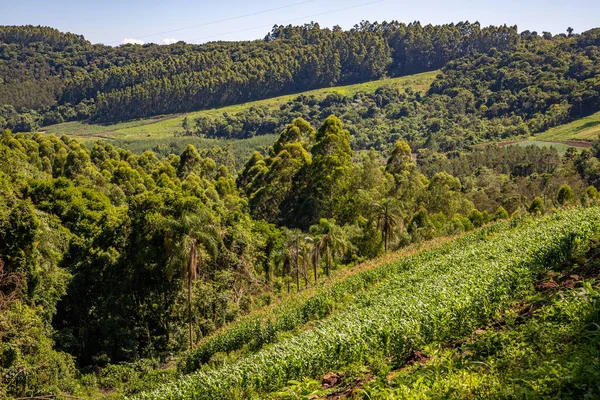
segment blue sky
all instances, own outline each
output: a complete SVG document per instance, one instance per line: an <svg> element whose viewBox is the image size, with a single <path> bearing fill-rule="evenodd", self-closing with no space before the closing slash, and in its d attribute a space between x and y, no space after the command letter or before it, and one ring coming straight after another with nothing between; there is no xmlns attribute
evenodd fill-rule
<svg viewBox="0 0 600 400"><path fill-rule="evenodd" d="M549 31L553 33L563 32L571 25L577 33L600 25L600 0L563 1L549 0L520 1L516 0L493 1L479 0L442 1L438 0L276 0L246 1L240 0L205 1L181 0L146 1L88 0L0 0L0 25L20 25L27 24L51 26L60 30L81 34L94 43L117 45L130 38L144 42L167 43L176 40L183 40L189 43L201 43L214 40L238 40L263 38L273 24L300 24L314 21L323 26L341 25L346 30L362 20L376 21L397 20L407 23L418 19L423 24L434 24L463 21L479 21L482 25L501 24L518 25L519 30Z"/></svg>

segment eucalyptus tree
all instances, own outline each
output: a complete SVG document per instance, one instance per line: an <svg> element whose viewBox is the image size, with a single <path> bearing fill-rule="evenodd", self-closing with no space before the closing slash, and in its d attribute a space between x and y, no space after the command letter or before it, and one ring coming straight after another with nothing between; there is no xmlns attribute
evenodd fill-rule
<svg viewBox="0 0 600 400"><path fill-rule="evenodd" d="M280 275L286 283L288 294L291 290L290 286L292 278L292 274L296 270L292 267L297 263L297 256L296 252L297 248L296 234L291 230L283 228L284 237L277 248L273 253L273 260L275 265L280 267Z"/></svg>
<svg viewBox="0 0 600 400"><path fill-rule="evenodd" d="M301 197L299 212L296 216L296 225L303 226L315 223L320 218L334 218L341 213L349 184L349 179L352 168L352 160L353 152L350 145L350 134L348 130L343 128L342 123L337 117L331 115L324 122L315 136L316 143L311 147L312 162L308 168L307 183L306 190Z"/></svg>

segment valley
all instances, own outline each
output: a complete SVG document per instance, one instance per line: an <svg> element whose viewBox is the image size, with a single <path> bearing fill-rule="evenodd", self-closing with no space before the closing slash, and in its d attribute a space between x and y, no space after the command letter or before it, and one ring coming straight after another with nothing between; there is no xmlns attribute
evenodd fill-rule
<svg viewBox="0 0 600 400"><path fill-rule="evenodd" d="M266 36L201 43L168 38L158 45L129 35L120 45L93 43L82 35L38 25L0 25L0 399L337 399L600 398L599 283L600 191L600 28L539 33L503 23L488 26L466 21L436 25L404 21L362 21L347 29L311 23L273 26ZM233 17L241 19L311 3L306 2ZM144 12L157 13L150 1Z"/></svg>

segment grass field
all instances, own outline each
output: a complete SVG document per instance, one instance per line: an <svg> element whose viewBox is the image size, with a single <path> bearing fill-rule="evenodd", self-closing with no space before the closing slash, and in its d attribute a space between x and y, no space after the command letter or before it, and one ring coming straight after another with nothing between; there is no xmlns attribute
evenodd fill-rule
<svg viewBox="0 0 600 400"><path fill-rule="evenodd" d="M176 114L126 122L109 125L91 124L80 122L69 122L45 127L44 131L49 134L72 136L89 142L100 139L120 141L127 148L148 149L157 144L166 143L173 140L175 135L183 132L182 123L186 116L193 119L203 116L209 116L225 113L236 114L251 107L264 106L271 108L276 108L296 98L299 94L292 94L283 96L225 107L182 114ZM359 92L372 93L385 84L400 88L411 88L415 91L425 93L439 72L438 70L429 72L391 79L385 79L358 84L313 90L301 93L308 96L313 95L319 98L323 98L332 93L339 93L347 96L351 96ZM146 143L153 143L149 147Z"/></svg>
<svg viewBox="0 0 600 400"><path fill-rule="evenodd" d="M534 136L528 138L499 143L499 145L524 146L533 145L543 147L555 147L562 156L570 146L579 149L591 146L591 142L597 138L600 133L600 112L573 122L555 127Z"/></svg>
<svg viewBox="0 0 600 400"><path fill-rule="evenodd" d="M192 144L198 148L204 148L216 146L223 147L230 145L235 156L239 168L252 152L265 150L277 138L277 133L243 140L224 140L177 136L183 132L182 123L185 117L193 119L203 116L215 116L225 112L235 114L246 110L251 107L264 106L275 109L295 98L300 94L290 94L278 97L219 108L181 114L175 114L113 124L90 124L82 122L69 122L45 127L44 132L60 136L65 135L79 139L89 144L101 139L112 142L116 145L138 153L152 149L163 149L164 154L169 151L177 153L182 151L187 144ZM567 124L552 128L547 131L522 141L510 143L510 145L524 146L531 145L555 147L561 155L571 146L585 147L600 134L600 112L585 118ZM361 92L372 93L385 84L400 88L409 88L422 93L426 92L439 72L438 70L429 72L391 79L385 79L358 84L313 90L301 93L308 96L313 95L319 98L323 98L332 93L338 93L348 96Z"/></svg>
<svg viewBox="0 0 600 400"><path fill-rule="evenodd" d="M541 147L552 147L556 149L560 155L564 155L568 149L573 146L566 143L556 142L552 142L539 140L535 140L531 139L533 140L528 140L520 141L510 144L512 146L517 146L524 147L533 145ZM579 146L575 148L580 148Z"/></svg>
<svg viewBox="0 0 600 400"><path fill-rule="evenodd" d="M535 136L535 139L540 140L580 141L589 142L593 141L600 133L600 112L573 122L552 128L547 131Z"/></svg>

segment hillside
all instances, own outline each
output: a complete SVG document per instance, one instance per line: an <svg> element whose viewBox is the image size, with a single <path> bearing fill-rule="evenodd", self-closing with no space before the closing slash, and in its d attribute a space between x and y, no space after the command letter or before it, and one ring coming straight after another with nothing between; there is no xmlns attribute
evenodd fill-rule
<svg viewBox="0 0 600 400"><path fill-rule="evenodd" d="M115 140L143 140L147 137L154 138L172 137L185 132L181 125L185 116L191 119L219 115L225 113L234 114L242 112L254 107L266 107L270 109L275 109L298 97L301 94L292 94L278 97L214 109L175 115L170 115L162 117L143 119L136 121L114 124L89 124L78 122L70 122L44 127L44 132L49 134L64 135L85 140L96 140L100 139ZM402 90L409 88L422 94L426 93L439 71L434 71L408 76L374 81L358 84L307 91L300 93L304 96L313 96L321 101L330 94L339 94L350 98L358 93L373 93L382 86L388 86Z"/></svg>
<svg viewBox="0 0 600 400"><path fill-rule="evenodd" d="M139 399L152 398L184 398L193 394L194 398L235 398L262 397L261 393L276 391L291 381L323 376L327 372L345 368L358 361L377 369L386 360L397 366L402 365L425 346L437 343L448 343L469 335L524 297L532 294L532 285L536 278L587 249L588 241L600 232L600 215L597 209L567 211L535 221L526 220L511 224L502 223L436 248L399 261L381 265L334 284L329 291L322 292L295 306L288 306L266 318L251 331L253 341L228 337L242 332L235 326L219 334L222 339L209 338L207 343L238 343L238 347L220 348L208 347L221 354L237 349L246 348L214 367L200 370L148 393L134 396ZM284 329L293 329L292 334L286 335L278 328L280 321L300 319L299 324L308 324L305 311L311 302L310 312L321 316L318 305L335 304L341 308L320 323L294 327L284 323ZM206 362L211 358L204 355L202 346L189 356L192 361ZM338 295L343 292L354 298L340 305ZM348 292L348 288L365 288L357 293ZM582 387L593 394L597 387Z"/></svg>
<svg viewBox="0 0 600 400"><path fill-rule="evenodd" d="M274 395L285 399L309 394L315 399L335 397L341 399L357 398L362 399L384 398L389 399L458 398L478 397L495 398L507 397L526 398L568 398L597 397L600 390L598 382L600 371L598 324L600 320L600 299L598 247L595 240L591 244L578 251L561 265L546 269L537 279L534 290L470 334L456 340L432 344L414 352L404 364L383 360L367 364L359 362L336 372L329 372L320 379L305 378L291 383Z"/></svg>
<svg viewBox="0 0 600 400"><path fill-rule="evenodd" d="M559 153L563 154L571 147L578 149L592 147L592 142L597 139L600 134L600 130L597 125L600 125L600 112L590 116L582 118L578 120L551 128L539 134L525 138L516 138L513 140L499 142L498 145L503 146L528 146L532 145L544 147L551 147L556 149Z"/></svg>
<svg viewBox="0 0 600 400"><path fill-rule="evenodd" d="M548 140L566 142L577 142L590 143L596 139L600 133L600 112L573 122L552 128L536 136L536 139L541 140Z"/></svg>
<svg viewBox="0 0 600 400"><path fill-rule="evenodd" d="M0 328L11 351L0 353L3 369L0 392L5 397L66 393L91 397L100 389L132 394L173 379L178 373L162 364L172 365L173 354L184 358L178 368L190 372L207 362L216 366L240 354L261 349L281 332L282 338L337 317L352 315L347 307L362 303L366 292L379 288L379 279L388 274L402 274L388 282L415 282L416 276L394 269L404 261L380 268L378 263L363 264L395 250L418 248L420 243L468 233L493 221L513 220L493 226L508 230L525 215L537 216L571 207L582 213L600 201L596 187L600 166L597 153L585 152L562 156L555 151L534 146L515 148L493 146L446 155L420 148L416 162L409 144L400 139L384 157L374 150L354 152L350 134L338 117L328 116L317 130L300 117L285 127L264 155L253 153L235 176L236 161L231 149L186 147L181 153L158 158L152 151L137 154L99 140L91 148L67 136L3 132L0 138L0 277ZM423 265L415 274L430 279L428 257L441 255L434 250L410 258L410 265ZM274 316L265 326L252 312L274 303ZM475 235L455 248L482 245L480 236ZM8 379L26 370L31 380ZM235 140L240 143L269 136L265 135ZM190 347L196 347L187 358L183 352ZM290 298L291 291L304 293Z"/></svg>
<svg viewBox="0 0 600 400"><path fill-rule="evenodd" d="M321 28L318 24L276 26L263 40L192 44L104 46L46 27L0 25L0 398L276 399L327 398L479 398L599 397L597 258L600 233L600 97L600 29L556 35L465 22L441 25L364 22L349 30Z"/></svg>
<svg viewBox="0 0 600 400"><path fill-rule="evenodd" d="M481 27L477 24L463 23L438 26L391 23L364 23L348 31L321 29L317 24L301 27L276 27L263 41L160 46L122 46L115 49L94 46L81 40L72 43L73 50L67 55L53 38L41 56L56 65L82 64L78 48L97 62L82 68L73 66L70 79L60 80L52 69L29 71L32 76L47 74L44 85L58 83L56 105L35 109L19 108L14 97L6 97L7 104L0 108L0 125L16 131L32 131L44 124L50 132L114 139L136 151L155 148L163 155L181 151L188 142L203 147L202 141L183 140L175 136L239 139L279 133L295 118L302 117L315 127L331 114L339 116L349 129L354 149L388 151L399 138L407 141L412 148L446 152L460 150L489 141L501 141L538 135L552 128L592 115L600 110L599 63L597 53L600 30L595 29L579 34L538 35L528 31L517 33L515 27ZM11 58L17 50L38 51L37 41L51 33L30 27L4 27L3 31L6 78L22 74L27 68L12 70L22 63ZM427 85L415 84L426 92L412 90L408 87L370 85L358 86L362 94L354 89L341 89L326 93L315 89L410 75L439 68L441 72ZM25 92L36 81L21 77ZM254 100L269 99L283 94L278 101L269 100L245 104ZM88 121L83 125L77 122L55 126L60 121ZM137 141L145 135L149 145Z"/></svg>
<svg viewBox="0 0 600 400"><path fill-rule="evenodd" d="M205 148L217 145L223 147L231 145L234 153L241 166L254 151L264 151L275 141L277 132L259 137L240 140L221 140L191 136L181 136L186 132L181 125L186 117L192 121L198 118L219 116L227 113L233 115L245 112L253 108L277 109L300 96L313 97L320 101L333 94L351 98L360 93L371 94L383 86L389 87L403 91L409 89L417 93L425 94L439 71L433 71L403 77L380 80L345 86L314 90L292 95L283 96L209 110L173 115L114 124L99 124L76 122L68 122L44 127L42 132L59 136L64 135L81 140L89 145L98 140L104 140L117 146L140 153L147 150L168 146L168 152L181 152L189 143L198 148Z"/></svg>
<svg viewBox="0 0 600 400"><path fill-rule="evenodd" d="M491 48L505 49L513 45L517 39L516 27L482 27L477 23L464 22L435 26L416 23L406 24L394 21L374 24L364 22L349 31L324 29L315 23L298 26L276 26L261 40L238 42L213 42L202 45L179 43L167 46L152 45L111 47L91 44L80 36L62 33L47 27L21 26L0 26L0 70L6 82L0 89L0 104L10 104L25 119L10 128L21 127L21 122L41 122L46 125L51 121L90 119L103 122L115 122L156 115L207 109L332 86L364 82L387 76L400 76L438 69L450 60L475 51L486 51Z"/></svg>

